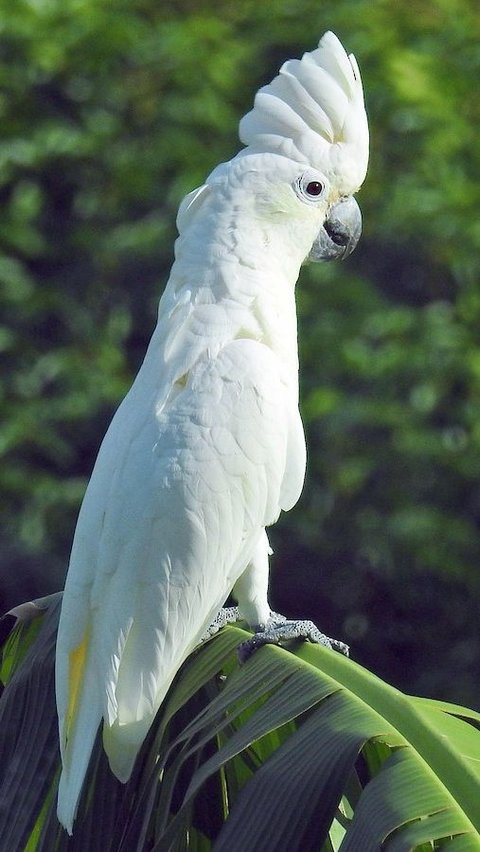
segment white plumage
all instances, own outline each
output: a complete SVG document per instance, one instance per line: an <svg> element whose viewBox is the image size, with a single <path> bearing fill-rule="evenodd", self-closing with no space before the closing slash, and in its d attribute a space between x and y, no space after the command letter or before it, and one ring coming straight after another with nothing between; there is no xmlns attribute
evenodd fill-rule
<svg viewBox="0 0 480 852"><path fill-rule="evenodd" d="M58 635L56 684L63 769L59 787L58 816L70 833L93 743L102 717L104 744L113 773L127 781L140 747L178 669L208 627L233 588L242 614L253 625L266 625L271 617L267 597L269 544L264 530L299 499L305 471L305 446L298 406L298 370L294 286L303 260L345 256L359 237L358 207L348 197L360 187L367 167L368 135L359 70L333 34L327 32L314 52L286 63L274 81L257 93L253 110L240 122L240 136L246 147L233 160L216 168L203 186L186 196L179 209L175 262L159 307L158 323L134 385L119 408L103 441L78 519L65 591Z"/></svg>

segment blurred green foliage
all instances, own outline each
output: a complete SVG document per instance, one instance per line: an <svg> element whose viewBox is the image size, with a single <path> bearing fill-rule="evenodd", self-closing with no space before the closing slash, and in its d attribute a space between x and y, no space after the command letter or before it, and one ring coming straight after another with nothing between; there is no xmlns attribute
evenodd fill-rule
<svg viewBox="0 0 480 852"><path fill-rule="evenodd" d="M478 526L480 511L480 147L477 140L480 104L476 91L480 70L480 13L476 0L414 0L396 4L382 0L276 0L267 4L243 0L173 0L161 3L145 0L0 0L0 205L1 392L2 594L5 606L62 586L76 514L99 444L114 409L130 385L154 325L157 302L172 260L177 203L218 163L236 153L238 120L250 107L255 90L274 75L282 61L312 48L324 30L333 29L361 64L371 125L371 167L360 198L365 224L362 243L347 264L304 268L298 290L303 411L309 444L309 473L301 503L271 532L276 555L271 599L279 608L315 618L324 629L351 642L355 657L403 688L479 705L478 678L480 672Z"/></svg>

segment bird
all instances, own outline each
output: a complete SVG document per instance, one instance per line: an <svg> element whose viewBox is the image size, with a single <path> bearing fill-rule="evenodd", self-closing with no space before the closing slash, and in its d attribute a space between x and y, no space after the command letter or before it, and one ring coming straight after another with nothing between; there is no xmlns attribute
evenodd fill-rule
<svg viewBox="0 0 480 852"><path fill-rule="evenodd" d="M239 136L243 147L231 160L216 167L201 186L185 196L178 210L174 263L159 305L158 320L138 374L114 416L100 448L78 517L63 596L56 650L56 694L62 767L56 809L59 821L71 835L95 738L103 723L103 745L113 774L124 783L130 777L138 752L180 666L204 638L233 616L223 605L231 594L238 604L235 613L256 630L244 656L265 642L301 635L345 651L308 622L294 622L272 612L267 598L270 548L266 529L299 501L306 465L305 435L299 410L297 322L294 290L303 262L343 259L354 250L363 224L355 196L367 172L369 139L362 83L357 62L332 32L326 32L314 50L284 63L276 77L256 93L252 109L239 121Z"/></svg>

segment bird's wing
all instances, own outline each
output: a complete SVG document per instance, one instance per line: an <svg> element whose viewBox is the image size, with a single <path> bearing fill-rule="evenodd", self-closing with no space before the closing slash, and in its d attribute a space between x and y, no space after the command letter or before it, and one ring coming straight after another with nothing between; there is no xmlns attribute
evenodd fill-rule
<svg viewBox="0 0 480 852"><path fill-rule="evenodd" d="M230 342L213 360L206 353L189 372L179 390L159 417L155 411L155 400L134 400L135 420L128 402L118 413L102 447L78 523L58 638L58 702L67 784L69 765L78 765L78 753L95 734L87 726L97 728L102 714L105 719L105 744L114 773L126 780L138 749L179 666L197 642L247 564L263 527L278 517L289 439L287 404L276 357L265 345L246 339ZM94 696L86 696L85 684L95 682ZM75 808L78 789L67 796Z"/></svg>

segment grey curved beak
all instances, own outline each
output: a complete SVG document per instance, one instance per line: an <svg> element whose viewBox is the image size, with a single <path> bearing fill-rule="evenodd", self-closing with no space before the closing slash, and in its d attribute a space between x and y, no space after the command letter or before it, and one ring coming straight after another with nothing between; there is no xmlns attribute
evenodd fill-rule
<svg viewBox="0 0 480 852"><path fill-rule="evenodd" d="M314 242L307 259L316 262L322 262L337 259L343 259L350 255L358 243L362 229L362 218L360 209L355 199L351 196L337 202L331 207L327 218Z"/></svg>

